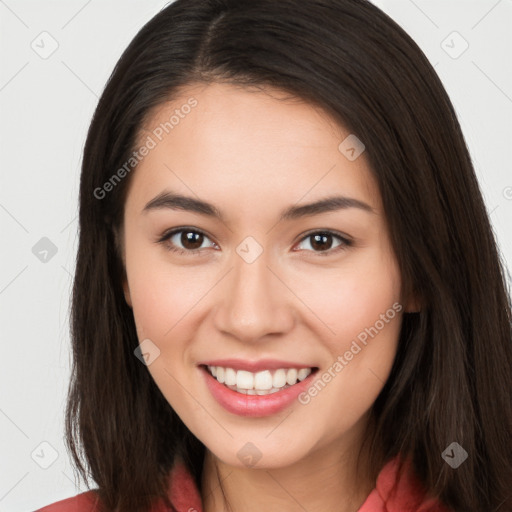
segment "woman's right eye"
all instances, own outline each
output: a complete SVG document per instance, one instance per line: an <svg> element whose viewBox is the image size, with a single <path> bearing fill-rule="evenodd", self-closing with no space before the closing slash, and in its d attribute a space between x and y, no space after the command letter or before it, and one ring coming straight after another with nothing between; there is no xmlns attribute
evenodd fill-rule
<svg viewBox="0 0 512 512"><path fill-rule="evenodd" d="M205 239L209 239L206 234L199 230L188 228L178 228L167 232L158 240L158 243L162 243L167 250L180 254L191 254L198 255L202 250L201 245ZM177 247L178 243L182 244L184 248Z"/></svg>

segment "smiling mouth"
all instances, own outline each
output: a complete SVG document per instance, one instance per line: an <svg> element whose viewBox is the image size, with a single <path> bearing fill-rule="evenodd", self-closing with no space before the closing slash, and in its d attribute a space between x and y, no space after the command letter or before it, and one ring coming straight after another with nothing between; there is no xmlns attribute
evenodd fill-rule
<svg viewBox="0 0 512 512"><path fill-rule="evenodd" d="M318 371L318 367L302 368L285 368L252 372L219 366L201 365L212 377L229 389L238 393L248 395L257 395L262 396L276 393L285 389L292 387Z"/></svg>

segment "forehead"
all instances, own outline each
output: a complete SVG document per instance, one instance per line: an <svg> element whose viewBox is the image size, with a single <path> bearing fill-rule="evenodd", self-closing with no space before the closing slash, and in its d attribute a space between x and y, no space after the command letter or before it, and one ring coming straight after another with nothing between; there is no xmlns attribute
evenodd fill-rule
<svg viewBox="0 0 512 512"><path fill-rule="evenodd" d="M147 117L143 128L148 131L162 123L166 123L175 113L181 119L172 121L176 124L172 131L176 136L178 124L187 117L199 118L210 126L217 122L219 128L225 130L230 126L223 124L227 121L235 124L239 134L255 138L266 133L270 139L274 138L278 141L284 137L291 141L306 136L310 137L316 131L316 143L325 138L326 130L339 138L346 130L325 112L322 108L274 87L266 86L245 86L215 82L208 84L196 83L182 87L173 94L173 100L165 102L152 109ZM189 109L185 107L194 98L198 104ZM220 134L224 140L226 134Z"/></svg>
<svg viewBox="0 0 512 512"><path fill-rule="evenodd" d="M340 150L338 146L352 134L320 108L277 89L250 89L228 84L192 84L183 89L173 99L154 108L139 131L138 148L151 139L152 148L139 163L132 179L132 193L141 201L168 188L205 197L217 197L221 202L239 199L239 207L253 208L260 201L286 203L298 202L304 196L308 201L332 193L333 189L366 200L378 210L380 205L377 189L364 153L352 162Z"/></svg>

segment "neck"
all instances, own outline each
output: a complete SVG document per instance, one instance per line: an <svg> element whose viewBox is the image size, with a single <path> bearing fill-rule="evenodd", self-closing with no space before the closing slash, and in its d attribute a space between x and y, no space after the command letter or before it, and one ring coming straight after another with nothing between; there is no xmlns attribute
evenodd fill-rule
<svg viewBox="0 0 512 512"><path fill-rule="evenodd" d="M317 512L334 509L338 512L357 512L376 484L361 472L367 467L364 462L366 454L362 452L358 474L356 470L357 456L361 443L357 443L351 438L334 442L312 452L300 460L288 466L275 468L257 468L235 467L226 464L207 449L205 455L201 488L204 512L259 512L263 510L279 510L283 512Z"/></svg>

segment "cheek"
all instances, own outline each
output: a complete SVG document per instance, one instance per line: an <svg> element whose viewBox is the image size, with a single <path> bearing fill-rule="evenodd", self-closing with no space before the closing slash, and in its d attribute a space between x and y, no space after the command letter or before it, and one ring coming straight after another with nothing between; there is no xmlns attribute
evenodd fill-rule
<svg viewBox="0 0 512 512"><path fill-rule="evenodd" d="M200 267L191 268L170 263L171 257L162 245L151 244L137 233L128 233L126 249L126 270L134 318L137 328L139 339L148 338L160 341L172 337L179 325L180 319L184 318L207 290L207 277Z"/></svg>
<svg viewBox="0 0 512 512"><path fill-rule="evenodd" d="M335 279L317 281L315 290L310 296L312 300L316 297L315 307L324 323L332 330L321 338L329 353L329 358L302 398L301 403L311 411L329 411L322 427L325 436L333 435L350 428L371 406L382 389L390 373L396 353L401 325L403 307L400 303L400 277L398 269L393 260L384 257L379 253L360 260L355 264L338 272Z"/></svg>
<svg viewBox="0 0 512 512"><path fill-rule="evenodd" d="M177 333L187 321L187 317L206 290L204 282L195 282L199 279L191 273L184 273L177 270L171 274L167 268L159 272L156 266L150 271L132 275L130 286L135 321L139 334L162 342L175 338Z"/></svg>
<svg viewBox="0 0 512 512"><path fill-rule="evenodd" d="M190 346L194 338L195 329L191 322L195 321L195 307L206 290L199 276L195 276L193 272L186 272L175 267L171 273L170 266L154 261L152 265L145 263L138 266L134 264L128 273L134 318L139 342L150 339L152 350L158 351L158 355L147 368L156 384L170 404L179 412L188 411L187 401L189 397L183 390L182 384L190 378L187 372Z"/></svg>
<svg viewBox="0 0 512 512"><path fill-rule="evenodd" d="M400 301L400 275L394 260L384 256L382 250L369 251L363 256L358 255L336 268L316 272L304 273L301 283L304 300L315 316L323 325L322 339L329 345L331 353L336 354L348 350L351 340L358 337L364 341L366 330L378 323L379 330L383 330L381 315L387 316L384 323L388 327L401 308L397 307L393 308L393 304Z"/></svg>

